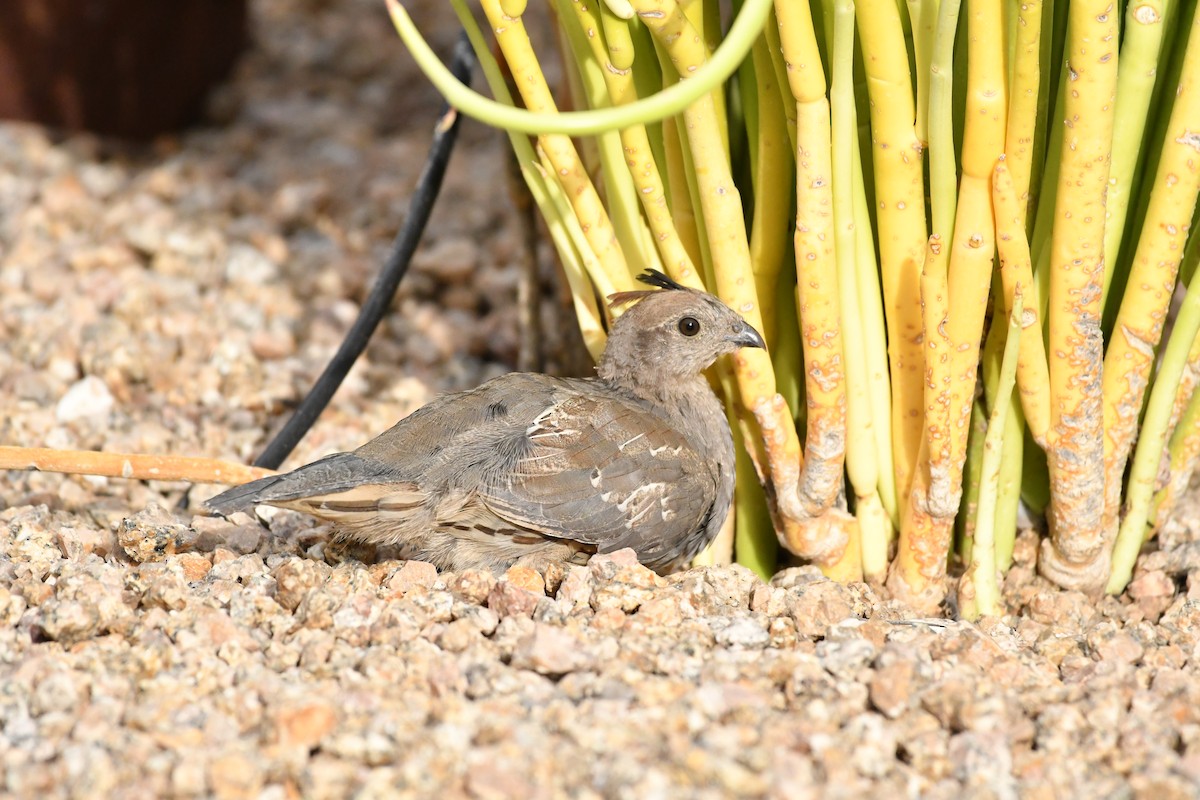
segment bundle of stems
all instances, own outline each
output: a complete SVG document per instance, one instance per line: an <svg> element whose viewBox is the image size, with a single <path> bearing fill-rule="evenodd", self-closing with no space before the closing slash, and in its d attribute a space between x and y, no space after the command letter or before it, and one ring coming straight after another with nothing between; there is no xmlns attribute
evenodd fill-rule
<svg viewBox="0 0 1200 800"><path fill-rule="evenodd" d="M705 556L710 562L737 560L767 576L778 566L776 543L840 580L872 580L920 609L935 609L947 595L949 567L960 558L959 609L971 617L1003 611L998 579L1011 563L1019 506L1045 523L1039 569L1062 586L1094 593L1123 591L1139 552L1185 489L1200 453L1200 288L1192 282L1200 246L1190 235L1200 183L1200 27L1195 0L1072 0L1056 4L1033 0L738 0L550 0L533 10L522 0L480 0L481 22L465 0L452 1L481 61L494 101L474 93L447 74L398 0L387 0L397 30L424 71L459 110L507 130L522 172L561 260L587 346L598 355L613 313L603 300L647 267L662 269L680 283L714 292L765 334L767 351L744 351L713 371L741 447L733 538ZM549 13L558 47L536 52L524 23L529 13ZM561 59L565 79L556 96L542 66ZM492 44L519 95L511 96Z"/></svg>

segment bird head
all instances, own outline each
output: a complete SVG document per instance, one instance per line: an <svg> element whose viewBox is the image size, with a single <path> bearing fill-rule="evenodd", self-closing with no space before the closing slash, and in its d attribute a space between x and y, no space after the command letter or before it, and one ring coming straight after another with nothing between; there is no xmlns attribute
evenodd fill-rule
<svg viewBox="0 0 1200 800"><path fill-rule="evenodd" d="M762 336L732 309L712 295L682 286L660 272L648 270L639 276L639 280L659 289L617 293L609 297L612 306L635 303L614 322L598 370L601 377L611 380L619 376L636 376L647 370L660 379L696 376L720 357L743 347L766 347Z"/></svg>

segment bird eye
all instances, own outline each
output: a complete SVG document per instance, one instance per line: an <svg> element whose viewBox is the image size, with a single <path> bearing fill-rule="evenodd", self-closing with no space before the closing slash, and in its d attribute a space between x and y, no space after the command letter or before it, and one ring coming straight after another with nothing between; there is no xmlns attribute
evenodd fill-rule
<svg viewBox="0 0 1200 800"><path fill-rule="evenodd" d="M701 325L694 317L689 316L681 318L678 324L679 331L685 336L691 337L699 333Z"/></svg>

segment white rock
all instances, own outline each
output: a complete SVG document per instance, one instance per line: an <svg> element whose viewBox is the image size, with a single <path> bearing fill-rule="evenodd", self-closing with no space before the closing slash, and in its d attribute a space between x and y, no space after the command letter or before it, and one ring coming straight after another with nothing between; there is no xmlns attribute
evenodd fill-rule
<svg viewBox="0 0 1200 800"><path fill-rule="evenodd" d="M230 247L225 269L225 275L227 280L260 285L271 282L277 277L279 270L277 265L270 259L256 248L243 244L234 244Z"/></svg>
<svg viewBox="0 0 1200 800"><path fill-rule="evenodd" d="M107 416L113 409L114 399L104 382L96 376L88 376L74 383L60 400L56 407L56 418L59 423L66 423L81 419Z"/></svg>

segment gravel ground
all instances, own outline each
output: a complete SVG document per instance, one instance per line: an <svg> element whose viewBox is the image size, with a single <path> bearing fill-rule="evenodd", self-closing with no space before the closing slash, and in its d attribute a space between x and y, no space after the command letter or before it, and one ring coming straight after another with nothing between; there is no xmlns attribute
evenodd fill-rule
<svg viewBox="0 0 1200 800"><path fill-rule="evenodd" d="M808 567L786 570L767 585L737 566L658 577L621 552L566 571L440 574L427 564L327 549L326 529L295 513L224 521L174 511L183 486L8 472L0 484L0 757L0 791L15 797L719 797L1200 797L1200 519L1194 497L1139 568L1128 597L1098 601L1054 590L1034 575L1035 536L1023 534L1004 590L1011 614L976 624L917 619L863 585L838 586ZM0 438L2 443L250 459L333 353L405 209L439 102L409 65L376 0L255 2L256 42L231 84L214 100L210 126L141 150L9 124L0 130ZM381 333L290 464L358 445L439 392L464 388L510 368L516 358L515 268L523 241L507 195L500 137L468 123L422 253ZM571 330L557 302L543 305L546 330ZM443 48L455 35L445 24L431 38Z"/></svg>

